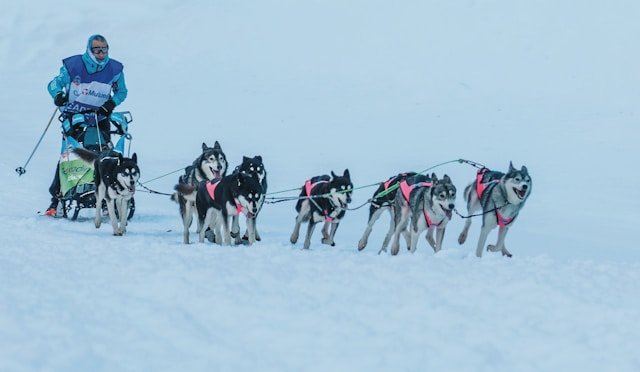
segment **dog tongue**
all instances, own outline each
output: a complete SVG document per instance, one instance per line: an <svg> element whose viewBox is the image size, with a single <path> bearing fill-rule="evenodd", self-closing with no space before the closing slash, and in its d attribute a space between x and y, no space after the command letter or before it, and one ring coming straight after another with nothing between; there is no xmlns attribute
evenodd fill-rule
<svg viewBox="0 0 640 372"><path fill-rule="evenodd" d="M451 219L452 217L452 211L448 209L445 209L445 213L447 217L447 218Z"/></svg>

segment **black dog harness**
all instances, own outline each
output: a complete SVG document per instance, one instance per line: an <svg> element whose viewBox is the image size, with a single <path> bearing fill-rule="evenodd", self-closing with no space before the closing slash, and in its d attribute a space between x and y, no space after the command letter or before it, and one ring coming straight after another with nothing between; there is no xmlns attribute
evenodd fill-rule
<svg viewBox="0 0 640 372"><path fill-rule="evenodd" d="M213 181L210 180L206 182L206 188L211 200L215 200L215 190L217 187L220 181L220 179L215 179L217 180ZM242 213L244 208L242 206L237 199L237 198L234 197L234 204L235 202L236 211L238 215Z"/></svg>
<svg viewBox="0 0 640 372"><path fill-rule="evenodd" d="M313 182L310 180L306 180L304 185L305 189L306 196L308 197L310 201L314 203L318 209L322 209L322 213L324 217L326 222L330 222L334 219L330 216L330 212L326 209L324 209L320 208L318 204L311 197L311 192L314 187L319 184L330 182L325 180L321 180Z"/></svg>

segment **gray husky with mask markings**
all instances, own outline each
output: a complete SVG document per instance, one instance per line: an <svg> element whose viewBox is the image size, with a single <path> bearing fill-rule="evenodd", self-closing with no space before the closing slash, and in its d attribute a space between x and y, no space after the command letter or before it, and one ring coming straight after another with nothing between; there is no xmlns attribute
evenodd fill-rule
<svg viewBox="0 0 640 372"><path fill-rule="evenodd" d="M497 243L486 247L487 251L496 252L501 252L503 256L511 257L512 255L505 246L505 238L508 231L519 214L531 192L532 186L532 180L525 165L518 171L510 161L509 169L506 174L484 168L478 170L475 181L471 183L465 188L464 194L469 215L482 209L482 226L476 250L476 256L481 258L488 235L495 227L499 227ZM467 218L463 229L457 241L462 244L466 241L472 218Z"/></svg>
<svg viewBox="0 0 640 372"><path fill-rule="evenodd" d="M178 183L196 187L201 181L210 181L220 179L226 175L228 165L226 157L218 141L215 141L214 147L208 147L203 141L202 146L202 152L193 162L193 164L185 168L185 173L179 177ZM195 202L185 198L183 194L176 192L170 197L180 205L180 212L183 222L183 226L185 231L183 242L189 244L189 238L188 229L190 228L196 209Z"/></svg>

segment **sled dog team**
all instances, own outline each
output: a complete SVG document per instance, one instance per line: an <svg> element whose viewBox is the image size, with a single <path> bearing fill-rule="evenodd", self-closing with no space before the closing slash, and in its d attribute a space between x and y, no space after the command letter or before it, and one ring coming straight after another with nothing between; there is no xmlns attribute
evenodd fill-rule
<svg viewBox="0 0 640 372"><path fill-rule="evenodd" d="M183 223L183 243L190 243L189 230L195 214L199 242L204 242L205 238L217 244L251 244L261 239L255 222L264 203L267 187L267 175L261 156L243 157L242 163L227 176L228 161L217 140L212 148L202 143L202 152L179 178L171 199L178 203ZM391 242L391 255L399 254L401 235L411 253L415 252L419 236L426 230L426 240L436 253L441 249L446 227L455 208L456 188L448 175L438 178L435 173L428 175L407 172L398 174L379 184L371 199L367 226L358 244L358 250L363 250L367 245L369 236L375 223L386 210L391 214L390 224L379 253L385 251ZM517 170L510 162L508 171L504 173L483 168L479 169L475 179L465 187L463 195L469 216L477 212L483 220L475 256L482 257L488 235L494 228L499 227L497 242L486 247L487 251L500 252L505 256L512 257L505 244L505 237L531 192L531 178L525 165ZM306 222L307 229L302 248L309 249L316 224L323 222L321 243L333 246L337 229L347 210L353 190L349 170L345 169L342 175L335 174L315 176L305 181L295 207L297 215L290 241L293 245L298 241L301 225ZM140 174L135 153L131 159L115 154L96 154L80 149L77 153L82 159L93 164L96 173L96 206L105 199L115 235L122 235L127 231L126 204L133 195ZM467 218L458 239L460 245L466 241L472 218ZM241 214L246 217L246 231L241 237L239 221ZM102 209L96 208L95 227L100 227Z"/></svg>

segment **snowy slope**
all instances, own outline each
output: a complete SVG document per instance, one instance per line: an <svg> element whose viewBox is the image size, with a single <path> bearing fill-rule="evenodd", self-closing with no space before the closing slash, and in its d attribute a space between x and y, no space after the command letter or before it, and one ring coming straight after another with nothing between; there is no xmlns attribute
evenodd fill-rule
<svg viewBox="0 0 640 372"><path fill-rule="evenodd" d="M449 370L532 371L546 370L631 371L640 369L636 348L638 338L640 255L633 230L640 199L635 187L640 91L639 55L636 39L640 4L632 1L537 2L479 1L260 1L250 2L112 1L113 13L105 13L105 4L70 1L63 12L58 4L38 0L27 5L5 4L0 15L0 119L6 135L0 137L2 182L0 212L0 371L252 370L295 371ZM88 36L97 32L107 36L112 57L123 62L130 94L120 109L133 112L133 142L147 187L168 194L179 174L153 179L186 166L197 156L202 142L220 141L233 167L245 156L263 155L272 192L297 188L310 176L349 169L356 187L352 206L362 205L376 189L370 186L403 170L419 171L449 160L467 158L504 172L509 163L527 166L533 178L533 195L506 239L513 259L487 254L480 261L472 255L481 221L474 221L467 244L455 242L464 222L456 217L449 225L442 252L435 255L422 238L416 254L376 255L389 218L381 218L363 253L355 249L366 224L367 207L349 213L337 232L336 247L321 246L317 230L308 253L288 242L295 215L291 201L264 206L259 230L264 240L251 247L221 247L208 244L183 245L177 206L166 196L137 192L137 210L125 237L112 237L109 224L96 231L87 210L77 222L41 217L37 212L45 209L61 136L54 121L21 178L13 170L25 163L54 110L45 86L58 71L62 57L82 52ZM474 169L465 164L447 164L432 171L449 174L460 191L474 178Z"/></svg>

